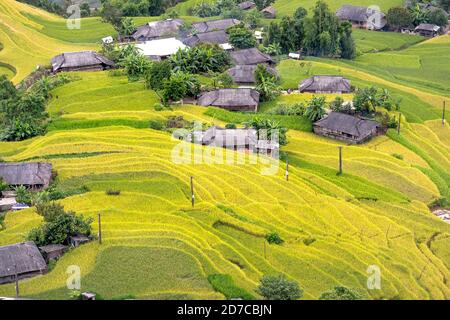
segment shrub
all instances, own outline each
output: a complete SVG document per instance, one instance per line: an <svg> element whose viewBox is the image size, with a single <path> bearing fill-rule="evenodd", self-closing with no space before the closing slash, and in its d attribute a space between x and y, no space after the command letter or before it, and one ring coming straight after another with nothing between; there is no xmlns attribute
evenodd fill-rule
<svg viewBox="0 0 450 320"><path fill-rule="evenodd" d="M303 239L303 243L307 246L308 246L315 242L316 240L316 239L312 237L308 237L308 238Z"/></svg>
<svg viewBox="0 0 450 320"><path fill-rule="evenodd" d="M251 294L242 288L238 287L234 282L231 276L227 274L210 274L207 279L210 283L215 291L222 293L227 299L236 298L241 298L245 300L252 300L256 298Z"/></svg>
<svg viewBox="0 0 450 320"><path fill-rule="evenodd" d="M281 245L284 241L280 236L278 233L274 232L267 234L265 237L268 243L273 244Z"/></svg>
<svg viewBox="0 0 450 320"><path fill-rule="evenodd" d="M395 158L402 160L404 159L403 155L398 153L394 153L391 155Z"/></svg>
<svg viewBox="0 0 450 320"><path fill-rule="evenodd" d="M321 97L314 96L310 102L309 102L308 106L305 111L304 116L306 117L313 122L319 120L325 116L326 112L325 108L326 106L326 100L324 96L319 96Z"/></svg>
<svg viewBox="0 0 450 320"><path fill-rule="evenodd" d="M0 192L8 190L9 187L8 184L5 183L1 177L0 178Z"/></svg>
<svg viewBox="0 0 450 320"><path fill-rule="evenodd" d="M231 62L231 58L228 52L227 52L217 45L207 44L201 44L194 47L180 50L175 54L171 56L170 61L172 63L174 71L181 71L194 74L213 72L221 72L227 69Z"/></svg>
<svg viewBox="0 0 450 320"><path fill-rule="evenodd" d="M53 201L51 202L43 202L36 205L36 213L43 217L45 222L51 222L55 220L58 216L65 214L64 207L58 203Z"/></svg>
<svg viewBox="0 0 450 320"><path fill-rule="evenodd" d="M268 300L295 300L301 298L303 295L303 291L300 287L296 281L292 281L287 279L284 275L265 275L261 280L257 290L259 294Z"/></svg>
<svg viewBox="0 0 450 320"><path fill-rule="evenodd" d="M154 130L163 130L165 127L164 123L162 121L158 120L150 120L149 124L149 128L153 129Z"/></svg>
<svg viewBox="0 0 450 320"><path fill-rule="evenodd" d="M31 205L32 201L32 198L30 192L24 186L20 186L15 188L16 196L16 201L19 203L28 204L26 205Z"/></svg>
<svg viewBox="0 0 450 320"><path fill-rule="evenodd" d="M332 290L322 293L320 297L319 296L319 300L359 300L362 298L361 297L360 293L353 289L341 286L337 286L332 289Z"/></svg>
<svg viewBox="0 0 450 320"><path fill-rule="evenodd" d="M302 103L297 103L289 105L289 104L280 103L275 107L273 108L268 111L268 114L281 115L290 115L303 116L304 113L306 108L304 104Z"/></svg>
<svg viewBox="0 0 450 320"><path fill-rule="evenodd" d="M228 28L227 32L229 35L229 41L232 46L238 49L242 49L251 48L256 46L256 40L252 32L245 27L245 25L241 24Z"/></svg>
<svg viewBox="0 0 450 320"><path fill-rule="evenodd" d="M0 230L4 230L6 227L5 223L6 213L2 214L0 214Z"/></svg>
<svg viewBox="0 0 450 320"><path fill-rule="evenodd" d="M119 190L112 189L108 189L106 192L107 195L112 196L119 196L121 193L121 191Z"/></svg>
<svg viewBox="0 0 450 320"><path fill-rule="evenodd" d="M228 129L236 129L236 124L232 123L229 123L225 125L225 128Z"/></svg>

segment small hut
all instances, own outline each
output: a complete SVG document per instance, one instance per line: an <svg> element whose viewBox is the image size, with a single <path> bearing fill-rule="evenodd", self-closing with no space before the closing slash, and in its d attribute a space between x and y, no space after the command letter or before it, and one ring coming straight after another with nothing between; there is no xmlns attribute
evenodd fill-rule
<svg viewBox="0 0 450 320"><path fill-rule="evenodd" d="M218 44L219 45L228 44L229 42L229 37L227 33L223 30L219 30L217 31L213 31L195 34L184 39L182 41L186 46L192 47L200 43Z"/></svg>
<svg viewBox="0 0 450 320"><path fill-rule="evenodd" d="M441 29L442 28L438 26L433 24L422 23L415 28L415 33L425 37L434 37L438 35Z"/></svg>
<svg viewBox="0 0 450 320"><path fill-rule="evenodd" d="M47 263L53 260L58 260L67 250L67 246L60 244L50 244L48 245L39 247L39 249Z"/></svg>
<svg viewBox="0 0 450 320"><path fill-rule="evenodd" d="M370 29L378 30L386 25L387 21L386 16L383 12L374 10L374 9L368 7L348 5L344 5L337 10L336 15L339 19L343 21L347 21L351 22L354 27ZM374 21L376 15L376 24Z"/></svg>
<svg viewBox="0 0 450 320"><path fill-rule="evenodd" d="M47 271L47 266L44 259L34 242L30 241L0 247L0 284L13 282L17 279L22 279L32 277L43 274Z"/></svg>
<svg viewBox="0 0 450 320"><path fill-rule="evenodd" d="M70 236L68 239L69 244L73 247L77 247L83 244L90 242L92 239L89 237L88 236L79 234L79 235Z"/></svg>
<svg viewBox="0 0 450 320"><path fill-rule="evenodd" d="M299 86L299 92L320 93L336 93L334 94L351 93L351 85L349 80L341 76L313 76L302 81Z"/></svg>
<svg viewBox="0 0 450 320"><path fill-rule="evenodd" d="M255 145L257 144L257 134L255 129L246 128L232 129L227 129L215 126L209 128L205 131L194 131L190 137L192 142L200 144L209 146L220 147L237 150L253 150Z"/></svg>
<svg viewBox="0 0 450 320"><path fill-rule="evenodd" d="M71 71L99 71L107 69L114 67L114 63L103 56L95 52L91 51L83 51L81 52L73 52L63 53L52 58L51 62L52 66L52 72Z"/></svg>
<svg viewBox="0 0 450 320"><path fill-rule="evenodd" d="M255 72L257 68L257 65L237 65L227 70L227 72L233 79L235 83L242 85L253 85L256 81L255 76ZM272 68L268 66L265 66L267 71L275 77L279 77L277 72L276 69Z"/></svg>
<svg viewBox="0 0 450 320"><path fill-rule="evenodd" d="M269 19L274 19L276 16L276 10L273 6L269 6L261 10L262 15L266 18Z"/></svg>
<svg viewBox="0 0 450 320"><path fill-rule="evenodd" d="M0 177L9 185L14 187L19 186L24 186L31 189L39 190L44 189L48 187L51 181L52 177L52 165L49 163L40 162L28 163L0 163Z"/></svg>
<svg viewBox="0 0 450 320"><path fill-rule="evenodd" d="M205 92L197 99L197 104L204 106L213 106L225 109L232 111L247 111L256 112L259 104L259 92L255 90L251 89L243 88L237 88L235 89L222 89L206 92Z"/></svg>
<svg viewBox="0 0 450 320"><path fill-rule="evenodd" d="M221 30L226 30L230 27L240 24L240 20L229 18L231 19L226 19L212 20L193 23L192 26L195 33L202 33Z"/></svg>
<svg viewBox="0 0 450 320"><path fill-rule="evenodd" d="M238 4L238 5L240 9L244 10L248 10L252 9L256 7L256 4L252 1L245 1Z"/></svg>
<svg viewBox="0 0 450 320"><path fill-rule="evenodd" d="M261 52L256 48L251 48L247 49L244 49L231 52L231 57L235 65L254 65L261 64L265 63L271 65L275 64L274 60L268 55Z"/></svg>
<svg viewBox="0 0 450 320"><path fill-rule="evenodd" d="M179 19L166 19L168 20L150 22L137 28L137 30L133 33L131 37L136 41L147 41L167 37L173 37L178 35L179 31L183 24L183 21Z"/></svg>
<svg viewBox="0 0 450 320"><path fill-rule="evenodd" d="M353 116L347 114L332 112L327 117L318 121L313 124L313 129L316 134L334 139L344 141L353 144L359 144L367 141L377 134L380 127L379 123L375 121Z"/></svg>

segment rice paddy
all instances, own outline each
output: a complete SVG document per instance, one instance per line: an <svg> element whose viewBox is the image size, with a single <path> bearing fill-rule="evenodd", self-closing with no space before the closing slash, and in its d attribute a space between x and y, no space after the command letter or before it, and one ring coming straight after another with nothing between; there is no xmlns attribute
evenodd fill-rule
<svg viewBox="0 0 450 320"><path fill-rule="evenodd" d="M209 124L221 125L248 120L248 115L190 105L174 106L173 110L157 111L152 108L158 97L140 82L129 83L125 77L111 75L107 72L77 73L80 79L53 90L48 107L52 122L46 135L20 142L0 142L0 158L5 161L50 161L58 174L59 186L66 190L87 187L89 192L60 200L66 209L94 218L93 231L98 232L97 217L101 213L103 244L93 242L71 250L61 258L50 272L42 276L21 281L21 294L26 297L41 299L68 299L70 291L66 288L67 268L72 265L80 266L82 291L94 291L105 299L137 298L146 299L223 299L227 296L218 289L214 274L233 281L236 293L261 298L255 290L262 274L283 273L299 282L305 293L304 299L317 299L321 294L337 285L358 288L367 299L450 299L449 277L450 251L448 244L450 226L434 216L426 206L440 197L449 197L449 125L440 123L439 102L444 95L438 90L423 90L358 66L340 64L324 59L313 59L309 71L297 61L282 61L278 67L285 88L297 87L299 81L313 74L342 74L349 77L355 85L377 84L392 89L394 94L403 98L402 111L404 116L401 134L391 131L363 145L344 147L344 174L337 176L338 142L316 136L310 132L311 124L300 117L278 116L288 127L288 144L281 149L289 155L289 182L284 177L285 162L281 161L271 176L263 174L264 170L276 164L263 157L259 159L231 151L231 155L247 161L219 164L221 150L201 146L203 161L185 163L173 160L174 148L192 151L193 146L172 138L168 132L149 129L149 120L162 120L175 115ZM28 231L43 221L32 209L7 214L4 231L0 231L0 245L23 241ZM14 65L18 72L13 79L19 81L31 68L24 50L16 60L7 48L15 43L6 41L2 31L0 38L5 47L0 53L0 61ZM5 16L5 9L28 23L34 23L21 10L52 23L55 17L8 0L0 5L0 15ZM65 43L17 21L17 29L29 30L49 43L49 50L28 60L46 61L53 45L63 45L58 50L79 45ZM369 290L367 286L368 268L375 265L381 269L382 289ZM276 231L284 241L283 245L267 244L264 235ZM280 96L277 102L305 101L309 95ZM0 285L0 296L14 296L14 285ZM191 207L189 179L194 177L195 207ZM1 30L13 27L11 19L0 25ZM109 189L122 191L118 196L106 195ZM427 48L426 42L406 49ZM30 40L27 48L36 49ZM447 46L437 41L432 46Z"/></svg>

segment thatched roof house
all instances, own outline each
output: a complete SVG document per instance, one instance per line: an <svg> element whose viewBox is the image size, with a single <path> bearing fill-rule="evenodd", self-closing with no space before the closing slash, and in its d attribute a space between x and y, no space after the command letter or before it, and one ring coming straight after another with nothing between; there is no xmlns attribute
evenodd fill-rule
<svg viewBox="0 0 450 320"><path fill-rule="evenodd" d="M236 65L255 65L264 63L271 64L275 63L273 59L268 55L261 52L256 48L251 48L247 49L244 49L231 52L231 57L233 61Z"/></svg>
<svg viewBox="0 0 450 320"><path fill-rule="evenodd" d="M201 33L214 31L221 30L225 30L232 26L240 24L240 21L236 19L230 19L211 20L207 21L193 23L192 26L195 32L197 33Z"/></svg>
<svg viewBox="0 0 450 320"><path fill-rule="evenodd" d="M81 52L73 52L63 53L52 58L51 63L53 72L68 71L99 71L107 69L114 67L114 63L108 59L101 55L95 52L91 51L83 51Z"/></svg>
<svg viewBox="0 0 450 320"><path fill-rule="evenodd" d="M257 65L237 65L227 70L227 73L233 78L234 82L239 84L246 85L250 85L255 83L256 82L255 77L255 72L257 68ZM278 73L277 73L276 69L266 66L266 70L276 77L278 77Z"/></svg>
<svg viewBox="0 0 450 320"><path fill-rule="evenodd" d="M67 251L68 247L64 245L60 244L50 244L48 245L39 247L39 249L47 263L52 260L57 260Z"/></svg>
<svg viewBox="0 0 450 320"><path fill-rule="evenodd" d="M349 21L356 27L372 29L380 29L386 25L386 17L384 13L380 11L375 11L371 8L360 6L344 5L337 10L336 15L339 19L345 21Z"/></svg>
<svg viewBox="0 0 450 320"><path fill-rule="evenodd" d="M276 10L273 6L269 6L261 10L262 15L266 18L269 19L274 19L276 16Z"/></svg>
<svg viewBox="0 0 450 320"><path fill-rule="evenodd" d="M137 41L146 41L166 37L172 37L178 34L180 29L183 24L183 21L179 19L166 19L168 20L150 22L137 28L137 30L132 34L132 38Z"/></svg>
<svg viewBox="0 0 450 320"><path fill-rule="evenodd" d="M192 142L210 146L219 147L229 148L234 149L249 149L253 150L257 143L257 133L255 129L244 128L236 129L225 129L217 126L213 126L204 131L194 131L190 137Z"/></svg>
<svg viewBox="0 0 450 320"><path fill-rule="evenodd" d="M176 53L178 50L186 48L186 45L179 40L175 38L164 38L166 39L161 39L146 41L145 42L136 44L135 47L138 48L143 55L154 61L158 61L162 58L164 58Z"/></svg>
<svg viewBox="0 0 450 320"><path fill-rule="evenodd" d="M349 143L361 143L367 141L377 134L380 125L376 121L364 119L346 114L334 112L331 112L327 117L318 121L313 124L314 133L334 139L345 141Z"/></svg>
<svg viewBox="0 0 450 320"><path fill-rule="evenodd" d="M31 277L47 272L47 266L44 259L34 242L30 241L29 242L19 243L0 247L0 284L14 282L16 274L19 280L20 279Z"/></svg>
<svg viewBox="0 0 450 320"><path fill-rule="evenodd" d="M338 93L340 94L345 93L349 93L351 90L351 85L349 80L341 76L313 76L302 81L299 86L299 92L322 93Z"/></svg>
<svg viewBox="0 0 450 320"><path fill-rule="evenodd" d="M259 104L259 92L255 90L251 89L243 88L239 88L235 89L221 89L208 92L204 92L197 100L197 104L204 106L213 106L233 111L251 111L256 112Z"/></svg>
<svg viewBox="0 0 450 320"><path fill-rule="evenodd" d="M227 44L229 41L229 37L227 33L223 30L217 30L219 31L215 31L200 33L195 34L184 39L182 41L186 46L192 47L200 43L205 43L216 44L220 45L223 44Z"/></svg>
<svg viewBox="0 0 450 320"><path fill-rule="evenodd" d="M415 28L415 32L425 37L434 37L438 35L441 29L442 28L434 24L430 24L422 23Z"/></svg>
<svg viewBox="0 0 450 320"><path fill-rule="evenodd" d="M238 7L243 10L248 10L252 9L257 6L256 5L254 2L250 1L245 1L240 3L239 2Z"/></svg>
<svg viewBox="0 0 450 320"><path fill-rule="evenodd" d="M52 165L49 163L40 162L28 163L0 163L0 176L8 185L15 186L20 186L22 185L30 188L37 189L47 188L51 182L52 176Z"/></svg>

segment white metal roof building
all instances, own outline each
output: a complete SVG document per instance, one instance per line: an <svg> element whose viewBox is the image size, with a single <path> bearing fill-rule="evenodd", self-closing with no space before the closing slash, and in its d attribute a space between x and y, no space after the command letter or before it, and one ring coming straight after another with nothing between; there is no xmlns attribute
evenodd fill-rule
<svg viewBox="0 0 450 320"><path fill-rule="evenodd" d="M146 41L145 42L136 44L135 46L140 49L143 55L148 56L153 56L164 57L169 56L176 53L180 49L184 49L188 47L179 40L175 38L169 38L165 39L161 39Z"/></svg>

